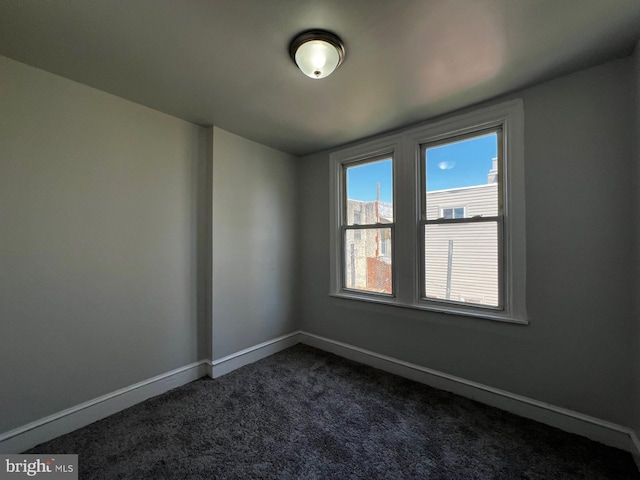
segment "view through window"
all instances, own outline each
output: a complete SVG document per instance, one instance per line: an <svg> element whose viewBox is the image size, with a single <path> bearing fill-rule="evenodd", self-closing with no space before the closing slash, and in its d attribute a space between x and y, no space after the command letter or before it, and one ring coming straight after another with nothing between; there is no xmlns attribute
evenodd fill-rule
<svg viewBox="0 0 640 480"><path fill-rule="evenodd" d="M346 195L344 218L344 285L348 289L387 294L393 294L392 269L393 213L393 183L392 160L389 156L345 167Z"/></svg>
<svg viewBox="0 0 640 480"><path fill-rule="evenodd" d="M501 251L499 239L502 226L500 162L500 130L493 130L453 141L423 146L424 197L423 210L424 279L423 295L427 299L483 305L501 307L500 276Z"/></svg>

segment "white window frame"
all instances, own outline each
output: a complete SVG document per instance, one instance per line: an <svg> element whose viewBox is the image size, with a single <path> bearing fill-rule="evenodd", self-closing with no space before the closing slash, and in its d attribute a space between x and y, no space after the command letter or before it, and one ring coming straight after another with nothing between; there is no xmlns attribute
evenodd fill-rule
<svg viewBox="0 0 640 480"><path fill-rule="evenodd" d="M524 162L524 110L522 100L517 99L405 130L393 135L383 137L334 152L330 156L330 295L342 298L393 305L430 311L522 324L528 324L526 312L526 238ZM502 144L503 206L504 224L502 269L503 283L503 305L501 310L490 310L470 304L444 304L423 299L421 293L421 232L421 145L442 141L497 126L502 127ZM341 220L343 183L342 172L345 165L390 153L393 157L394 232L392 248L393 296L347 291L342 284Z"/></svg>
<svg viewBox="0 0 640 480"><path fill-rule="evenodd" d="M454 304L462 308L470 307L492 310L498 312L504 312L505 275L503 266L505 259L503 249L505 236L503 208L504 188L503 148L504 144L503 125L499 122L488 129L483 127L476 130L471 130L461 135L452 136L437 140L434 145L441 146L461 141L482 137L494 132L497 136L498 164L498 185L502 189L498 191L496 215L492 216L467 217L467 207L444 207L448 208L463 208L463 217L445 219L442 210L438 219L427 219L427 196L425 180L426 180L426 152L434 143L430 141L420 145L420 162L419 169L421 197L419 201L420 227L420 252L419 256L420 266L420 302L437 308L444 306L450 307ZM498 235L497 240L498 256L498 305L496 306L479 303L432 297L426 297L427 282L426 271L426 234L425 229L427 225L460 224L472 225L478 222L487 222L496 224Z"/></svg>
<svg viewBox="0 0 640 480"><path fill-rule="evenodd" d="M343 271L344 247L343 239L344 235L343 225L347 223L344 217L346 210L346 198L344 194L346 190L346 178L344 171L347 166L365 163L369 160L373 161L387 155L392 158L393 198L394 218L396 214L396 189L397 159L400 152L400 137L387 137L384 141L368 143L361 148L356 147L331 154L332 162L330 188L332 200L332 206L330 214L331 234L330 268L331 272L330 288L331 293L348 298L378 301L384 303L395 303L396 293L398 288L396 271L392 263L392 294L369 292L360 290L348 289L345 284L345 272ZM395 217L393 224L380 224L380 228L392 228L392 237L391 256L393 263L395 260Z"/></svg>

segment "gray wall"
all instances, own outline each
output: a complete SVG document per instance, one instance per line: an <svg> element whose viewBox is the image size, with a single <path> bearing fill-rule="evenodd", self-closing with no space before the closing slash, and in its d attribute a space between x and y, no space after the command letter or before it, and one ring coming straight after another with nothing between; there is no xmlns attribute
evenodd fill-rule
<svg viewBox="0 0 640 480"><path fill-rule="evenodd" d="M297 272L296 184L297 158L214 127L213 139L213 358L218 359L246 348L296 330Z"/></svg>
<svg viewBox="0 0 640 480"><path fill-rule="evenodd" d="M198 240L199 219L206 218L206 131L200 127L0 56L0 413L0 433L207 356L205 269L201 268L203 242Z"/></svg>
<svg viewBox="0 0 640 480"><path fill-rule="evenodd" d="M631 418L633 342L629 333L633 328L633 305L629 295L632 278L630 224L633 196L629 172L633 166L633 67L631 59L625 59L536 86L513 95L524 99L525 117L527 246L527 294L530 325L522 326L371 304L329 297L329 151L302 158L300 166L301 310L302 329L394 357L628 426Z"/></svg>
<svg viewBox="0 0 640 480"><path fill-rule="evenodd" d="M635 395L633 403L635 407L634 418L632 425L636 433L640 438L640 294L638 293L640 290L640 40L636 46L633 58L635 67L635 105L636 109L635 122L635 191L636 195L634 200L635 218L636 224L634 240L636 277L631 296L636 299L636 308L635 312L636 322L635 338L636 338L634 365L633 370L635 374Z"/></svg>
<svg viewBox="0 0 640 480"><path fill-rule="evenodd" d="M640 280L640 250L629 234L629 221L640 198L632 188L629 172L640 165L640 148L632 150L634 132L640 139L640 100L633 106L634 88L640 92L640 47L633 58L608 64L519 92L525 103L529 327L367 304L328 297L328 151L299 159L216 128L205 129L0 56L0 365L0 412L0 433L136 382L204 358L217 359L298 328L625 425L640 425L640 307L629 293L635 275Z"/></svg>

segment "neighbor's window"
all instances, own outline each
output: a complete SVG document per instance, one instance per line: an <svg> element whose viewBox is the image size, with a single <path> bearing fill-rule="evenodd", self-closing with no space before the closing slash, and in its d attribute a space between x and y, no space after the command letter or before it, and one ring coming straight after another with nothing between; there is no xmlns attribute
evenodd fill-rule
<svg viewBox="0 0 640 480"><path fill-rule="evenodd" d="M342 217L343 259L342 270L344 274L343 284L345 289L391 295L393 291L392 280L392 262L391 247L393 240L393 186L392 159L389 155L351 164L344 165L343 200L344 209Z"/></svg>
<svg viewBox="0 0 640 480"><path fill-rule="evenodd" d="M331 154L330 267L330 294L341 298L527 324L525 305L525 259L524 147L523 142L524 115L522 102L518 100L497 105L353 146Z"/></svg>
<svg viewBox="0 0 640 480"><path fill-rule="evenodd" d="M354 219L353 223L357 225L361 224L361 213L360 211L356 211L355 213L354 211ZM355 230L354 233L354 238L358 240L362 239L361 238L361 231L359 230Z"/></svg>
<svg viewBox="0 0 640 480"><path fill-rule="evenodd" d="M465 207L450 207L448 208L442 208L440 216L445 219L464 218L465 214Z"/></svg>
<svg viewBox="0 0 640 480"><path fill-rule="evenodd" d="M502 183L500 149L502 134L501 127L428 144L422 146L422 173L424 181L421 228L422 242L424 246L423 263L424 269L422 294L425 299L445 302L481 305L498 308L502 307L501 269L502 265L502 217L501 199ZM438 208L443 205L465 205L465 207Z"/></svg>

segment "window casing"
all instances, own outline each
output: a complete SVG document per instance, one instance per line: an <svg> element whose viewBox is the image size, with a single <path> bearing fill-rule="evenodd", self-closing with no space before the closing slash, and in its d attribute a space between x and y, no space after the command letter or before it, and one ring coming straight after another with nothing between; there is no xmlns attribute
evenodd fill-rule
<svg viewBox="0 0 640 480"><path fill-rule="evenodd" d="M429 124L404 130L397 134L331 153L330 212L330 294L336 297L516 323L527 323L525 292L526 265L524 181L524 150L523 139L524 117L522 100L515 100ZM344 216L346 200L344 171L351 165L374 160L382 156L393 158L393 222L389 227L390 244L380 245L378 254L382 257L390 250L393 259L391 273L392 291L384 293L347 288L345 276L345 232L370 228L375 226L345 226ZM497 163L491 173L496 179L498 193L497 214L475 215L470 206L456 202L438 205L436 218L428 218L425 182L425 152L431 147L481 135L491 133L497 135ZM425 258L431 255L428 228L471 228L467 243L473 242L473 229L496 230L497 296L483 295L462 289L455 290L453 282L438 295L428 290L429 280ZM453 252L460 252L462 243L453 245ZM441 254L440 260L448 258Z"/></svg>

